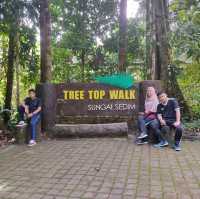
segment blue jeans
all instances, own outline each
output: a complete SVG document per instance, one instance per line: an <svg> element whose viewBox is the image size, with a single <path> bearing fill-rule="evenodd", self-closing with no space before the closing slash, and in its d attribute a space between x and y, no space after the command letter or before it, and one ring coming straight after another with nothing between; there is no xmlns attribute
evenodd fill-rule
<svg viewBox="0 0 200 199"><path fill-rule="evenodd" d="M41 118L41 114L39 113L37 114L32 116L30 120L31 134L31 138L32 140L36 140L36 129L37 125Z"/></svg>
<svg viewBox="0 0 200 199"><path fill-rule="evenodd" d="M146 118L142 115L138 117L138 128L140 132L140 133L145 132L147 135L147 127L148 125L151 126L150 124L152 124L150 123L154 121L154 119Z"/></svg>

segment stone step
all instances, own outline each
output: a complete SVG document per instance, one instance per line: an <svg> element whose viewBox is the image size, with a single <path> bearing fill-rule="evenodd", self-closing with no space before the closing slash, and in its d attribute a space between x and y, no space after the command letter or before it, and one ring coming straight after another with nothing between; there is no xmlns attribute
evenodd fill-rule
<svg viewBox="0 0 200 199"><path fill-rule="evenodd" d="M59 124L96 124L113 123L118 123L127 122L131 120L133 122L136 118L133 116L87 116L83 115L71 116L58 116L57 114L56 119L56 123Z"/></svg>
<svg viewBox="0 0 200 199"><path fill-rule="evenodd" d="M128 126L126 122L122 122L124 123L117 123L97 124L56 124L55 127L52 128L50 134L51 132L52 137L60 138L75 137L112 137L127 136L128 132Z"/></svg>

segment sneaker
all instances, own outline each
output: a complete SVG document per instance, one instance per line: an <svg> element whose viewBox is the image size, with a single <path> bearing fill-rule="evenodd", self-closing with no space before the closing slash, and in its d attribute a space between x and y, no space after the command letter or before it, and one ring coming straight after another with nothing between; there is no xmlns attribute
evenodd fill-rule
<svg viewBox="0 0 200 199"><path fill-rule="evenodd" d="M15 142L17 140L14 138L10 139L12 140L8 140L8 143L12 143L11 144Z"/></svg>
<svg viewBox="0 0 200 199"><path fill-rule="evenodd" d="M28 146L32 146L36 145L36 144L35 140L30 140L29 144L28 145Z"/></svg>
<svg viewBox="0 0 200 199"><path fill-rule="evenodd" d="M162 141L162 144L161 142L160 147L163 147L168 146L168 142L166 141Z"/></svg>
<svg viewBox="0 0 200 199"><path fill-rule="evenodd" d="M157 144L152 145L156 148L162 148L159 146L163 143L161 142L160 142Z"/></svg>
<svg viewBox="0 0 200 199"><path fill-rule="evenodd" d="M138 135L138 139L142 139L147 137L148 135L144 132L143 131L140 135L139 137Z"/></svg>
<svg viewBox="0 0 200 199"><path fill-rule="evenodd" d="M160 148L163 147L168 146L168 142L166 141L162 141L157 144L152 145L156 148Z"/></svg>
<svg viewBox="0 0 200 199"><path fill-rule="evenodd" d="M174 147L175 151L181 151L180 142L175 142Z"/></svg>
<svg viewBox="0 0 200 199"><path fill-rule="evenodd" d="M23 121L21 121L16 125L19 126L23 126L27 124Z"/></svg>
<svg viewBox="0 0 200 199"><path fill-rule="evenodd" d="M174 148L176 152L177 151L181 151L181 149L180 145L176 146L176 144Z"/></svg>
<svg viewBox="0 0 200 199"><path fill-rule="evenodd" d="M135 142L137 143L135 144L139 145L148 144L148 141L139 140Z"/></svg>

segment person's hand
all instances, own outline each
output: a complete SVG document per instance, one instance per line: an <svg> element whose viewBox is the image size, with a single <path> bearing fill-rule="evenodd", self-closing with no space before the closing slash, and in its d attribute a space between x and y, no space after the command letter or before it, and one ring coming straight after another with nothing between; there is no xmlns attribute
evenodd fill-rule
<svg viewBox="0 0 200 199"><path fill-rule="evenodd" d="M26 116L29 118L30 118L34 115L31 113L30 113Z"/></svg>
<svg viewBox="0 0 200 199"><path fill-rule="evenodd" d="M140 112L137 114L141 115L144 115L144 112Z"/></svg>
<svg viewBox="0 0 200 199"><path fill-rule="evenodd" d="M23 102L19 105L25 108L26 104L25 106L25 102Z"/></svg>
<svg viewBox="0 0 200 199"><path fill-rule="evenodd" d="M177 121L173 123L174 127L176 127L180 125L180 121Z"/></svg>
<svg viewBox="0 0 200 199"><path fill-rule="evenodd" d="M145 113L147 116L150 112L151 111L145 111Z"/></svg>
<svg viewBox="0 0 200 199"><path fill-rule="evenodd" d="M161 126L165 126L166 124L165 120L161 119L163 120L160 120L160 122Z"/></svg>

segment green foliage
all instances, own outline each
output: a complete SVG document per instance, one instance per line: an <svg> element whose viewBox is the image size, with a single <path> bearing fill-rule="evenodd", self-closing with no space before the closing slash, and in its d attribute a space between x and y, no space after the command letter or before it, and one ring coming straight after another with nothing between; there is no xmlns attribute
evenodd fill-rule
<svg viewBox="0 0 200 199"><path fill-rule="evenodd" d="M85 82L93 81L95 76L102 75L111 75L115 73L118 63L119 29L118 13L119 9L118 0L50 0L50 7L52 20L52 48L53 82L72 82L81 81L84 72ZM8 48L8 36L9 32L16 28L19 33L20 47L19 51L20 69L20 98L25 97L28 88L33 87L39 82L40 66L39 29L39 0L33 0L25 1L23 0L5 0L0 2L0 100L0 104L3 104L6 79ZM200 5L198 0L172 0L170 3L170 15L171 29L170 40L173 70L178 78L178 82L189 105L191 107L195 117L200 117L200 63ZM127 40L127 72L134 74L136 80L140 80L144 77L145 43L145 35L144 18L134 18L128 19ZM14 85L14 96L16 92L16 79ZM141 1L143 6L140 11L145 9L144 1Z"/></svg>
<svg viewBox="0 0 200 199"><path fill-rule="evenodd" d="M52 23L53 25L52 35L53 57L53 76L55 82L62 81L81 81L84 72L85 81L89 81L96 69L93 64L98 48L96 40L99 38L104 37L105 33L110 31L117 21L117 0L105 0L107 1L96 0L84 1L86 0L70 1L59 0L51 2ZM73 59L76 59L76 62L73 62Z"/></svg>
<svg viewBox="0 0 200 199"><path fill-rule="evenodd" d="M193 122L184 122L184 127L186 131L193 132L200 132L200 120L198 119L196 120L191 121Z"/></svg>
<svg viewBox="0 0 200 199"><path fill-rule="evenodd" d="M6 124L7 129L11 131L14 131L16 125L18 121L18 114L16 110L15 109L11 110L4 109L3 110L1 106L0 115L0 120L2 120L7 123L3 123Z"/></svg>
<svg viewBox="0 0 200 199"><path fill-rule="evenodd" d="M173 0L170 6L171 14L173 22L172 23L171 39L172 55L173 63L176 67L177 74L179 84L186 100L192 111L194 115L194 118L198 118L200 115L200 72L199 74L200 66L200 22L199 18L200 10L200 6L199 1L195 0L190 1L188 0L179 1L177 0Z"/></svg>
<svg viewBox="0 0 200 199"><path fill-rule="evenodd" d="M188 64L184 66L183 65L183 69L180 75L178 76L179 84L183 92L186 99L194 114L195 119L200 117L200 77L199 73L200 69L200 64L198 63L191 63L193 64Z"/></svg>
<svg viewBox="0 0 200 199"><path fill-rule="evenodd" d="M174 55L176 59L179 58L184 55L186 59L187 58L190 58L196 61L200 61L200 19L200 5L197 0L190 1L186 0L182 1L181 1L176 0L172 1L171 9L174 14L173 16L173 20L174 20L172 24L173 30L171 40L171 45L173 48L173 55Z"/></svg>
<svg viewBox="0 0 200 199"><path fill-rule="evenodd" d="M38 0L25 1L21 0L7 0L0 3L1 14L0 19L0 50L0 67L0 80L1 78L0 85L1 89L0 90L0 102L2 105L4 98L5 87L6 81L6 76L8 57L8 38L9 32L14 31L15 33L19 33L19 55L20 81L20 94L22 98L26 93L27 88L31 86L35 85L38 80L39 70L39 50L36 39L37 35L37 28L39 16L38 9ZM16 84L14 81L13 93L15 95L16 91ZM15 100L15 96L13 97L13 101Z"/></svg>

